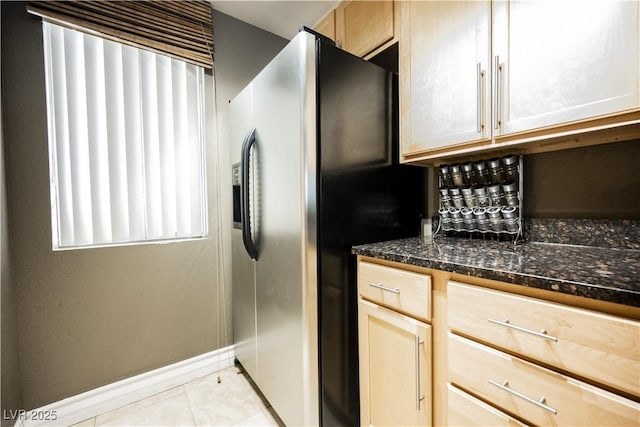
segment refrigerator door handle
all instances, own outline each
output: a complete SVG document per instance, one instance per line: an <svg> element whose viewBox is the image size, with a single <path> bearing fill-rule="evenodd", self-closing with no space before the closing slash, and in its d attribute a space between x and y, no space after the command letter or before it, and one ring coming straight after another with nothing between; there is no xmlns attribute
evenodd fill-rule
<svg viewBox="0 0 640 427"><path fill-rule="evenodd" d="M255 134L256 130L254 127L245 137L242 145L241 160L241 178L241 188L242 196L241 200L242 228L243 242L248 255L254 260L258 260L258 251L251 235L250 211L249 207L250 199L250 190L249 186L250 180L250 159L251 149L255 142Z"/></svg>

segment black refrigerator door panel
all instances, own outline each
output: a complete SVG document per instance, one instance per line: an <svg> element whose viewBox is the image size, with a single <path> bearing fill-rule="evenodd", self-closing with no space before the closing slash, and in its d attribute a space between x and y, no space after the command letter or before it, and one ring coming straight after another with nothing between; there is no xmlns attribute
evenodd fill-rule
<svg viewBox="0 0 640 427"><path fill-rule="evenodd" d="M397 165L397 92L394 77L388 72L332 46L319 43L318 108L319 121L318 168L320 172L319 187L319 284L321 400L321 421L324 426L359 426L357 306L356 257L350 254L351 247L355 245L418 235L425 194L425 169Z"/></svg>

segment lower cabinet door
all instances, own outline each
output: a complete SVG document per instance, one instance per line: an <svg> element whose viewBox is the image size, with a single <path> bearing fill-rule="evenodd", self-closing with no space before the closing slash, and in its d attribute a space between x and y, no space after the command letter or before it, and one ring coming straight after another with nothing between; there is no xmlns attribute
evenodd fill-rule
<svg viewBox="0 0 640 427"><path fill-rule="evenodd" d="M432 381L431 370L431 327L417 320L360 299L359 306L360 397L361 401L361 425L366 426L430 426L432 421L431 386Z"/></svg>
<svg viewBox="0 0 640 427"><path fill-rule="evenodd" d="M448 426L482 427L495 426L506 427L525 427L526 425L507 415L495 408L462 391L451 384L447 384L448 404Z"/></svg>

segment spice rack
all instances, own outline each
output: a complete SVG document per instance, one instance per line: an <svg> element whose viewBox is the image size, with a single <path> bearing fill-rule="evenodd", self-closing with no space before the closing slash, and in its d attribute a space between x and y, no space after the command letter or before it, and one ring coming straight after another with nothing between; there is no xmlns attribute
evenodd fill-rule
<svg viewBox="0 0 640 427"><path fill-rule="evenodd" d="M523 156L509 155L503 157L458 164L443 165L438 168L439 196L438 225L435 235L441 234L455 236L465 236L483 238L490 236L511 236L515 244L523 240L523 223L522 219L523 201Z"/></svg>

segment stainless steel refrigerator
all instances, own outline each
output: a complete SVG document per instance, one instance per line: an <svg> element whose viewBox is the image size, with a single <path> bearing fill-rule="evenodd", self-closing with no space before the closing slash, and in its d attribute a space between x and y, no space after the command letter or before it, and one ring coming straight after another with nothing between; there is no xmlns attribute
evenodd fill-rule
<svg viewBox="0 0 640 427"><path fill-rule="evenodd" d="M337 48L328 40L307 30L301 32L230 102L231 149L233 177L232 293L233 329L236 357L286 425L359 425L356 259L349 253L352 245L418 235L424 192L424 172L419 168L397 165L395 83L393 74Z"/></svg>

